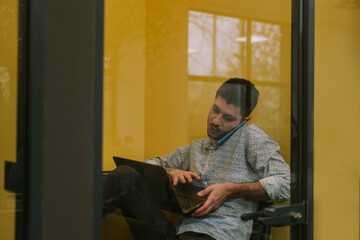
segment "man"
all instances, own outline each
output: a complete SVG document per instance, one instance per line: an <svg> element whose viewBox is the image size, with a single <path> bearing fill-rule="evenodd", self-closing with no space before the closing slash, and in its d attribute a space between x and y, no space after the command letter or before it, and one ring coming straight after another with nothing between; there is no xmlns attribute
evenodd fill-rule
<svg viewBox="0 0 360 240"><path fill-rule="evenodd" d="M178 148L174 152L164 156L146 160L146 162L164 166L169 176L173 181L174 185L183 184L188 182L206 188L197 195L202 196L208 195L206 202L190 216L185 218L177 224L176 233L179 239L249 239L252 228L251 221L246 222L241 220L240 215L245 212L251 212L256 210L258 201L265 201L269 200L278 201L289 199L290 189L290 169L281 156L279 146L257 126L253 124L245 124L250 118L250 114L256 105L259 94L254 85L248 80L237 78L231 78L222 85L217 91L214 102L210 109L207 121L207 138L193 141L191 144ZM152 225L159 238L163 236L170 239L174 236L173 231L161 214L157 206L147 207L145 203L140 203L141 199L147 198L146 202L152 204L151 195L144 187L140 177L135 180L137 186L140 186L143 195L135 197L137 202L136 206L145 206L139 211L133 210L127 214L147 221ZM126 174L117 170L118 174L112 173L113 180L104 185L106 190L115 181L123 181L115 176L121 176L139 175L135 173L130 174L128 169ZM120 196L126 204L121 205L128 211L131 200L125 200L125 195L130 192L124 193ZM146 217L141 213L148 212ZM120 187L113 191L119 191Z"/></svg>

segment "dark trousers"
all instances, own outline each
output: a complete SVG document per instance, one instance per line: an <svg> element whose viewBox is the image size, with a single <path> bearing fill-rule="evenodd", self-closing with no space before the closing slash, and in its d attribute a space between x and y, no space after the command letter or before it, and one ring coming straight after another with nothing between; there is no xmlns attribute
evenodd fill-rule
<svg viewBox="0 0 360 240"><path fill-rule="evenodd" d="M201 233L187 232L176 236L175 229L163 213L143 179L141 175L135 170L127 166L119 166L119 167L107 174L103 179L103 215L105 216L119 208L121 209L125 218L128 222L129 226L133 234L138 231L133 226L133 221L129 221L129 219L139 220L150 225L155 238L160 240L165 239L179 239L183 240L192 239L214 239L209 236Z"/></svg>

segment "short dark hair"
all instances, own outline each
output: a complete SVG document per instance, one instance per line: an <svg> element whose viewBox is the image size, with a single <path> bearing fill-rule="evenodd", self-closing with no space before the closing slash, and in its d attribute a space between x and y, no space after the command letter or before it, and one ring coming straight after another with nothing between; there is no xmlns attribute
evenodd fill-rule
<svg viewBox="0 0 360 240"><path fill-rule="evenodd" d="M228 80L222 84L216 93L215 100L219 95L226 100L227 104L232 104L235 106L240 108L240 114L244 117L248 117L255 107L258 101L259 96L259 92L252 83L248 80L241 78L233 77Z"/></svg>

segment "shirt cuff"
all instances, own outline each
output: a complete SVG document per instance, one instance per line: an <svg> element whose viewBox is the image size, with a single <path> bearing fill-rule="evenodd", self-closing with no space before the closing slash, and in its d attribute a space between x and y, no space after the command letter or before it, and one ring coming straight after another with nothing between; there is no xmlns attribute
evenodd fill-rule
<svg viewBox="0 0 360 240"><path fill-rule="evenodd" d="M272 201L281 201L288 200L290 197L290 182L280 177L270 176L259 180L260 183Z"/></svg>

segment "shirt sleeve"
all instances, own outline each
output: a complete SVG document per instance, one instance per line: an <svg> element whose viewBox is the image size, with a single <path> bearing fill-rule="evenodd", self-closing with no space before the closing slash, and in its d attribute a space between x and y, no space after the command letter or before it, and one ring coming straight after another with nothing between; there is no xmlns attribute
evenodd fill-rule
<svg viewBox="0 0 360 240"><path fill-rule="evenodd" d="M247 144L248 150L248 160L251 166L255 172L259 175L261 179L259 181L262 186L269 196L272 201L282 201L290 199L290 170L288 164L284 160L280 153L280 149L279 145L268 136L259 128L253 130L249 132Z"/></svg>
<svg viewBox="0 0 360 240"><path fill-rule="evenodd" d="M190 146L191 145L185 145L185 146L178 148L174 151L171 153L161 156L158 157L145 160L145 162L152 164L159 165L164 166L162 167L174 168L183 170L187 171L189 167L188 160L189 162Z"/></svg>

